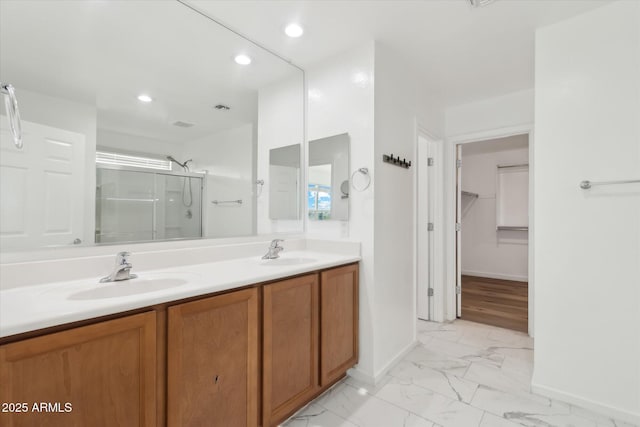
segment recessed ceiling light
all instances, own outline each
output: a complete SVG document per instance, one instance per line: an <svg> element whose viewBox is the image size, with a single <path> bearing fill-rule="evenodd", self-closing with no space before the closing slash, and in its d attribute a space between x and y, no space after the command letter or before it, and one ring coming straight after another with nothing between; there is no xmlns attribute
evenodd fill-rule
<svg viewBox="0 0 640 427"><path fill-rule="evenodd" d="M142 94L137 97L137 99L140 101L145 103L149 103L153 101L153 100L150 96L145 94Z"/></svg>
<svg viewBox="0 0 640 427"><path fill-rule="evenodd" d="M247 65L251 63L253 61L252 60L249 56L242 54L235 56L235 58L234 59L237 64L243 65Z"/></svg>
<svg viewBox="0 0 640 427"><path fill-rule="evenodd" d="M300 37L304 32L303 28L299 25L295 23L291 23L285 28L285 32L287 36L294 38Z"/></svg>

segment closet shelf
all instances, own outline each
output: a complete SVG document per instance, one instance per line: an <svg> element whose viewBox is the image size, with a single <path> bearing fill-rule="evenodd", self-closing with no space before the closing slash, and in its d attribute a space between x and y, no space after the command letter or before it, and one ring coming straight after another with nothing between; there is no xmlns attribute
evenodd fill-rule
<svg viewBox="0 0 640 427"><path fill-rule="evenodd" d="M479 194L471 192L465 191L464 190L460 192L463 196L467 196L475 198L478 198L479 196Z"/></svg>
<svg viewBox="0 0 640 427"><path fill-rule="evenodd" d="M514 231L528 231L528 226L497 226L497 230Z"/></svg>

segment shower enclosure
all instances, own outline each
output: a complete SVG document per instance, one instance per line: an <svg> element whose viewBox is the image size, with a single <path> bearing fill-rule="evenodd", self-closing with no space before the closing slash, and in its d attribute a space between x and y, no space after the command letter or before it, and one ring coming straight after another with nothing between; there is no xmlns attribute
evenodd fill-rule
<svg viewBox="0 0 640 427"><path fill-rule="evenodd" d="M96 220L95 243L133 242L178 239L190 239L202 237L202 199L204 180L204 174L196 173L141 169L134 167L101 165L97 165L96 188Z"/></svg>

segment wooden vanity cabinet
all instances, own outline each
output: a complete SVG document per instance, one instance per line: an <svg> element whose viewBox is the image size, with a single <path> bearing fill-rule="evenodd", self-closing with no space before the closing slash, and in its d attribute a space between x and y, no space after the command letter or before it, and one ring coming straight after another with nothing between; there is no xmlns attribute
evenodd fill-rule
<svg viewBox="0 0 640 427"><path fill-rule="evenodd" d="M9 427L46 426L50 427L85 426L142 426L151 427L156 425L156 318L154 312L147 312L6 344L0 346L0 402L8 404L27 404L25 412L15 412L15 406L8 412L0 412L0 425Z"/></svg>
<svg viewBox="0 0 640 427"><path fill-rule="evenodd" d="M318 368L319 340L319 291L318 274L311 274L264 285L263 290L263 408L263 426L274 426L285 419L313 398L319 390Z"/></svg>
<svg viewBox="0 0 640 427"><path fill-rule="evenodd" d="M265 285L263 289L263 396L262 419L264 427L276 426L345 375L347 370L355 365L358 359L358 264L324 270L317 274L310 274Z"/></svg>
<svg viewBox="0 0 640 427"><path fill-rule="evenodd" d="M320 383L323 388L332 384L345 375L346 371L358 362L358 308L359 304L358 289L358 264L352 264L323 271L320 274Z"/></svg>
<svg viewBox="0 0 640 427"><path fill-rule="evenodd" d="M168 427L233 426L252 427L258 425L259 371L259 292L258 288L250 288L168 307L167 423Z"/></svg>
<svg viewBox="0 0 640 427"><path fill-rule="evenodd" d="M0 345L0 403L28 404L26 412L0 412L0 425L9 427L52 426L186 427L214 426L235 427L276 426L346 374L347 370L358 362L358 264L351 264L252 287L186 301L157 305L150 311L95 323ZM46 403L42 412L34 412L33 404Z"/></svg>

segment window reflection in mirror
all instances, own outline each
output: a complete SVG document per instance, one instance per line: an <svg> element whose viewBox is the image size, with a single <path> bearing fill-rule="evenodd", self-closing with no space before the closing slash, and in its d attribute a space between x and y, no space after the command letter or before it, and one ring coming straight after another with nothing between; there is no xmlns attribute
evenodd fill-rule
<svg viewBox="0 0 640 427"><path fill-rule="evenodd" d="M342 134L309 142L309 158L307 200L308 216L310 220L348 220L349 196L349 134Z"/></svg>
<svg viewBox="0 0 640 427"><path fill-rule="evenodd" d="M268 182L269 148L303 142L303 71L177 1L150 0L141 2L53 1L0 1L0 76L16 88L24 135L24 150L18 151L12 144L4 105L0 105L0 246L3 253L46 247L63 247L122 242L247 236L282 231L285 227L269 218L266 195L261 195L257 182ZM303 189L299 187L297 220L285 222L288 233L303 231L301 216ZM205 14L215 16L216 2L196 2ZM239 65L232 60L240 52L253 57L250 65Z"/></svg>
<svg viewBox="0 0 640 427"><path fill-rule="evenodd" d="M326 164L324 165L309 166L308 202L308 214L310 219L317 220L327 220L331 219L331 205L332 191L331 187L332 179L332 164Z"/></svg>

